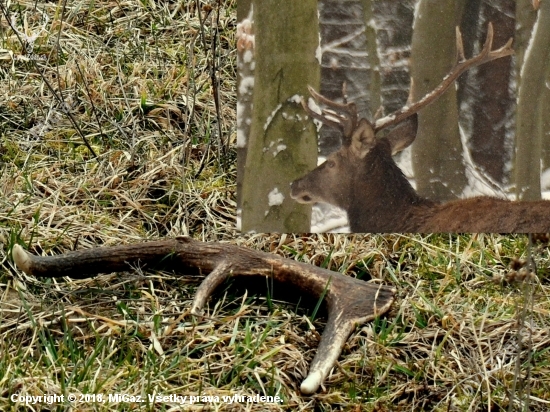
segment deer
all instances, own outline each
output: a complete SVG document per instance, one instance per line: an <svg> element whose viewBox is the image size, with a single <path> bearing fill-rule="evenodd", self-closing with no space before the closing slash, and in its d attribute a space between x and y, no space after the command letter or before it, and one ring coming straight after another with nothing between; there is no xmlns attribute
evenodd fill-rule
<svg viewBox="0 0 550 412"><path fill-rule="evenodd" d="M339 129L342 134L342 145L339 150L329 155L326 161L305 175L291 183L291 197L299 203L310 204L320 202L327 203L344 209L347 213L351 232L419 232L423 233L452 232L491 232L512 233L547 232L550 228L550 201L514 201L491 197L475 197L442 203L419 196L392 157L413 143L416 137L418 121L417 112L434 101L463 73L470 68L513 54L512 39L499 49L492 50L493 28L489 22L486 40L479 54L469 59L465 59L461 34L458 28L456 37L457 61L439 85L415 103L409 104L387 116L372 122L365 118L358 119L355 103L339 103L322 96L309 86L309 92L318 103L327 107L319 113L315 111L302 99L302 106L311 117L330 127ZM377 138L378 132L393 127L385 137Z"/></svg>

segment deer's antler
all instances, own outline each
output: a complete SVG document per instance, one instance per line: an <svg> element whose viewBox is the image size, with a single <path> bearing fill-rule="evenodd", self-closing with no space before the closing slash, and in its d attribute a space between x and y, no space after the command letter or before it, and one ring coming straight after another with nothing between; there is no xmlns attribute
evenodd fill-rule
<svg viewBox="0 0 550 412"><path fill-rule="evenodd" d="M499 58L511 55L515 52L511 47L513 39L509 39L505 45L498 49L492 51L493 35L493 25L489 22L485 43L479 54L469 59L465 59L461 32L457 25L456 33L457 62L437 87L418 101L407 105L389 115L375 121L373 128L375 133L383 129L400 123L439 98L460 75L469 69ZM314 118L331 127L342 130L345 138L349 138L357 126L358 122L356 105L352 102L346 103L337 103L323 96L308 85L308 90L314 99L333 110L322 110L320 114L313 111L303 99L301 103L305 110Z"/></svg>
<svg viewBox="0 0 550 412"><path fill-rule="evenodd" d="M451 70L437 87L418 101L402 108L383 118L376 120L374 128L376 132L387 127L397 124L414 114L439 98L458 77L467 70L471 68L505 56L513 55L514 51L511 46L514 39L510 38L506 44L498 49L492 51L493 33L493 28L492 23L489 23L485 42L483 48L478 55L466 60L464 54L464 49L461 33L457 25L456 33L457 62Z"/></svg>
<svg viewBox="0 0 550 412"><path fill-rule="evenodd" d="M139 244L89 249L72 252L57 256L40 257L29 254L19 245L14 245L12 255L17 267L30 275L45 277L60 277L87 278L99 273L127 270L134 264L150 267L158 266L171 269L197 268L203 273L209 273L197 290L191 309L192 314L199 315L208 297L223 281L233 276L264 276L289 285L306 293L325 298L328 309L328 320L322 335L317 352L311 364L308 375L301 385L301 392L311 394L317 390L336 362L347 339L356 326L371 320L384 313L390 308L395 292L393 287L365 282L342 274L271 254L232 245L212 242L204 243L188 237L179 237L175 239L148 242Z"/></svg>
<svg viewBox="0 0 550 412"><path fill-rule="evenodd" d="M342 130L345 137L349 137L357 126L358 122L357 111L355 103L351 102L338 103L327 98L315 91L312 87L308 85L308 90L314 99L318 102L332 109L330 110L321 109L321 114L314 111L308 106L307 102L303 98L301 101L302 106L308 113L312 117L331 127ZM342 91L345 96L345 84Z"/></svg>

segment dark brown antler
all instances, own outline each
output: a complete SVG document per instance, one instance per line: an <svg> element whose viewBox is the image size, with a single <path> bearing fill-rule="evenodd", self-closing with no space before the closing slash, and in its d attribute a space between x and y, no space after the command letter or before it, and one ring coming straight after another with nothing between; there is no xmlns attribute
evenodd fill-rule
<svg viewBox="0 0 550 412"><path fill-rule="evenodd" d="M17 267L30 275L42 277L60 277L87 278L99 273L106 273L131 269L132 263L149 267L160 266L173 269L198 268L203 273L209 273L197 290L191 309L192 314L199 315L207 299L220 284L231 276L264 276L289 285L309 294L325 297L328 309L328 321L320 340L319 347L310 367L308 375L301 385L301 391L306 394L315 393L336 362L347 339L356 326L371 320L384 313L390 308L395 292L393 287L369 283L335 272L275 255L232 245L212 242L204 243L185 236L174 239L131 245L89 249L56 256L40 257L29 254L19 245L14 245L12 255Z"/></svg>

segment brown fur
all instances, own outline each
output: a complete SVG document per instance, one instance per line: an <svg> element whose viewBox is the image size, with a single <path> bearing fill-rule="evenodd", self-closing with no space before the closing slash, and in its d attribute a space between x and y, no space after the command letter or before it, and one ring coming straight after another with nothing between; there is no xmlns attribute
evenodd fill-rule
<svg viewBox="0 0 550 412"><path fill-rule="evenodd" d="M416 135L417 119L415 115L405 121L386 138L376 139L373 133L366 132L345 142L339 150L328 157L326 162L291 184L291 197L301 203L325 202L342 208L347 212L352 232L494 232L507 233L548 232L550 228L550 201L512 201L488 197L477 197L440 204L423 198L417 194L392 158L392 152L395 147L404 148L399 143L405 139L412 141L410 134Z"/></svg>

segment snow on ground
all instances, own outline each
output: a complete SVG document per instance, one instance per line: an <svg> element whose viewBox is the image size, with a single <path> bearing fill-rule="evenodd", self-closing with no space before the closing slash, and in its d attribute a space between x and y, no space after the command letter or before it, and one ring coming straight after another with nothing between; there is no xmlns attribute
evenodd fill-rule
<svg viewBox="0 0 550 412"><path fill-rule="evenodd" d="M350 232L348 219L345 211L337 207L323 203L318 203L313 206L312 211L311 233L325 233L329 232L334 233L348 233Z"/></svg>

